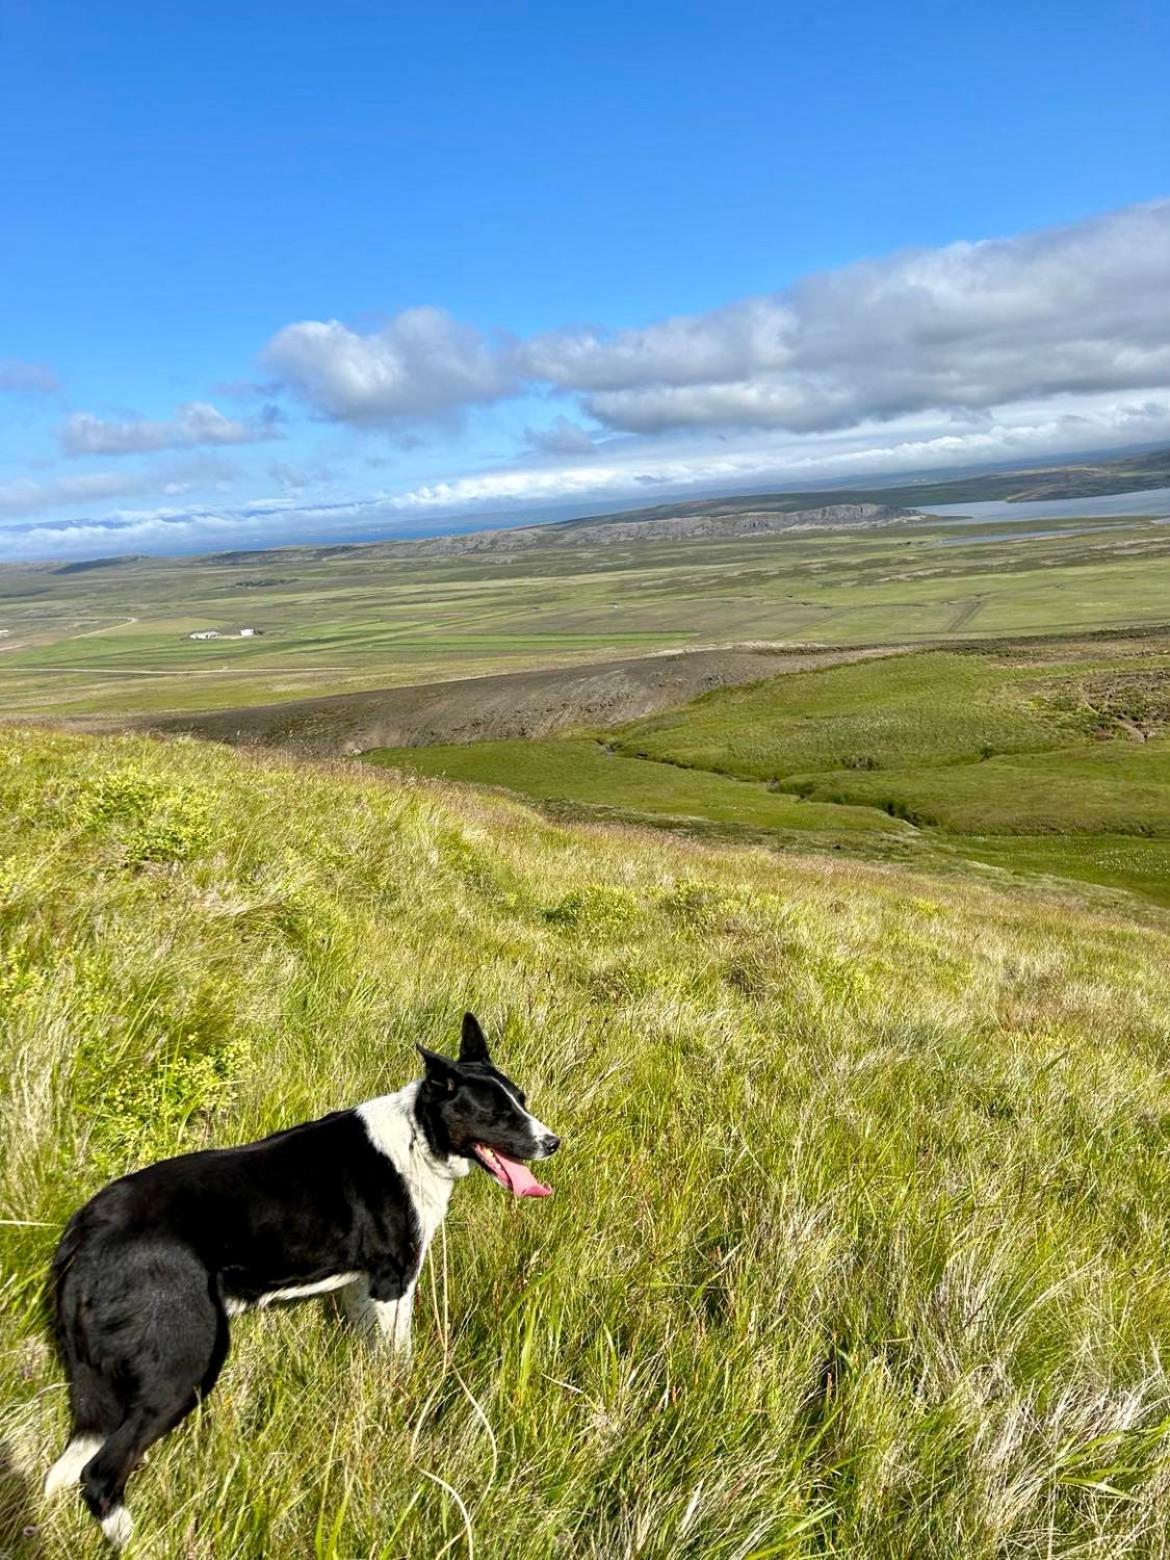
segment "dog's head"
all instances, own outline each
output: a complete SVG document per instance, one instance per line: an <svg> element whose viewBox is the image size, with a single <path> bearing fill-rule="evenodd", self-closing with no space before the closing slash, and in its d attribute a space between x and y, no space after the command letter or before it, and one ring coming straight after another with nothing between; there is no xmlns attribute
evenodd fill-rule
<svg viewBox="0 0 1170 1560"><path fill-rule="evenodd" d="M458 1061L418 1047L426 1067L415 1108L433 1146L440 1154L461 1156L479 1165L517 1196L546 1196L551 1190L536 1180L522 1161L547 1158L557 1150L561 1140L527 1110L525 1093L492 1063L484 1033L474 1015L467 1013L463 1021Z"/></svg>

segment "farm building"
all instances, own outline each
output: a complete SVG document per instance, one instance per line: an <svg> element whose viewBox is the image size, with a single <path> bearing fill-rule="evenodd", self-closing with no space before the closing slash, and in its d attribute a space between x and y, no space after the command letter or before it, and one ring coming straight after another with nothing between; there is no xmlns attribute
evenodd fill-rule
<svg viewBox="0 0 1170 1560"><path fill-rule="evenodd" d="M187 637L191 640L214 640L226 638L246 638L261 635L264 631L254 627L248 626L230 630L223 630L209 629L192 632Z"/></svg>

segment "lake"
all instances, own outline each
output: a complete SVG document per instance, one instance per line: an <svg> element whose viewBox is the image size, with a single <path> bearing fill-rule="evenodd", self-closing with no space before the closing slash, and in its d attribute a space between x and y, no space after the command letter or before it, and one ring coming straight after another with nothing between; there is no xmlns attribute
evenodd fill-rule
<svg viewBox="0 0 1170 1560"><path fill-rule="evenodd" d="M1146 515L1159 517L1170 516L1170 487L1085 498L1033 501L1014 503L1000 500L971 503L930 506L928 512L941 518L964 517L980 520L1026 521L1040 519L1091 518L1106 516Z"/></svg>

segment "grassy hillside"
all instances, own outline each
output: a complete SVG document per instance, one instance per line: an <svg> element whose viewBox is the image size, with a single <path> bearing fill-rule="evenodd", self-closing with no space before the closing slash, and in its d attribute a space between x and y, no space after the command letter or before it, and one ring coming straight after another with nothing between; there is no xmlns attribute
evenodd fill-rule
<svg viewBox="0 0 1170 1560"><path fill-rule="evenodd" d="M1158 1554L1170 1515L1170 1229L1170 936L1163 927L1043 898L835 860L709 850L651 833L555 826L497 797L388 778L367 768L303 769L199 744L81 738L0 732L1 1110L0 1551L48 1560L97 1552L79 1503L43 1509L36 1486L65 1428L63 1387L39 1329L40 1282L61 1221L110 1174L182 1147L237 1141L396 1085L411 1074L411 1045L448 1043L464 1004L479 1009L540 1112L565 1136L549 1203L513 1204L483 1175L462 1186L420 1292L418 1363L405 1377L366 1357L318 1305L243 1318L211 1408L158 1449L131 1487L143 1552L173 1560L272 1556L695 1557L1117 1556Z"/></svg>
<svg viewBox="0 0 1170 1560"><path fill-rule="evenodd" d="M796 841L940 864L968 858L1026 873L1078 878L1170 903L1170 648L1162 635L1124 639L1020 643L971 652L920 652L792 673L747 686L717 690L680 707L583 739L378 750L364 756L404 770L500 785L543 801L769 833L778 845Z"/></svg>
<svg viewBox="0 0 1170 1560"><path fill-rule="evenodd" d="M619 750L756 779L782 779L816 770L884 770L894 766L935 767L973 759L989 753L1063 745L1084 731L1071 712L1047 708L1036 699L1037 674L1033 665L1014 666L1001 660L941 651L828 669L824 672L792 676L718 694L624 728L614 739Z"/></svg>

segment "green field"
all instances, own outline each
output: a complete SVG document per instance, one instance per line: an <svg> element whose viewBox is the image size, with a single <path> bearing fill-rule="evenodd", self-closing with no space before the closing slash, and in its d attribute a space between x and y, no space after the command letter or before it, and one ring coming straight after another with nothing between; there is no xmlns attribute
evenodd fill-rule
<svg viewBox="0 0 1170 1560"><path fill-rule="evenodd" d="M1166 621L1170 586L1170 528L1139 518L1044 523L1053 536L1021 536L1003 522L966 528L921 521L855 532L802 532L734 540L538 547L523 552L429 558L378 548L307 548L193 559L144 559L81 570L50 565L0 567L0 700L8 713L128 715L222 708L703 645L753 641L850 645L1087 630ZM196 629L245 625L263 630L257 639L193 642L185 636Z"/></svg>
<svg viewBox="0 0 1170 1560"><path fill-rule="evenodd" d="M756 779L781 779L819 769L884 770L895 765L939 766L971 761L989 751L1008 752L1063 745L1084 730L1075 712L1046 707L1043 691L1060 669L1038 674L1034 665L1016 666L1001 658L941 651L868 662L774 680L709 696L683 708L625 728L614 738L619 750ZM1078 663L1072 675L1086 675Z"/></svg>
<svg viewBox="0 0 1170 1560"><path fill-rule="evenodd" d="M379 750L365 757L389 767L409 767L417 773L498 785L544 801L574 801L640 815L698 819L772 831L824 832L830 839L840 832L909 832L904 824L874 812L871 808L821 804L720 775L627 757L593 739L564 740L549 742L506 741Z"/></svg>
<svg viewBox="0 0 1170 1560"><path fill-rule="evenodd" d="M461 1186L419 1290L416 1362L407 1374L363 1353L322 1304L239 1317L223 1378L207 1408L154 1450L129 1487L140 1552L167 1560L453 1556L495 1560L677 1560L1143 1557L1161 1553L1170 1516L1170 1268L1167 1035L1170 1031L1170 938L1157 920L1068 898L848 860L702 846L661 833L554 823L499 796L340 764L313 767L202 744L25 732L0 730L0 1549L18 1560L74 1560L101 1545L78 1499L45 1505L38 1486L65 1433L65 1391L42 1330L41 1285L61 1222L110 1175L173 1151L242 1140L397 1086L412 1074L415 1042L449 1050L464 1006L480 1011L503 1061L564 1140L548 1202L515 1204L481 1174Z"/></svg>
<svg viewBox="0 0 1170 1560"><path fill-rule="evenodd" d="M887 842L895 858L975 859L1010 870L1080 879L1170 903L1170 645L1161 637L1071 642L963 652L931 651L788 674L749 687L718 690L676 710L608 731L603 738L376 751L366 757L404 769L507 787L534 798L647 816L659 813L777 832L810 831L795 843L874 851ZM803 799L786 817L767 813L787 796ZM912 826L910 837L887 834L898 821ZM866 816L875 831L869 838L856 832Z"/></svg>

